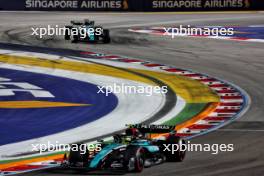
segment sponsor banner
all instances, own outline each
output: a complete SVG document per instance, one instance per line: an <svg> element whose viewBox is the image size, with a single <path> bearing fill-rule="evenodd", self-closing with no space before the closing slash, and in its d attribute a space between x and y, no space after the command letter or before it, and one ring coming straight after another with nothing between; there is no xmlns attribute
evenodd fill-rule
<svg viewBox="0 0 264 176"><path fill-rule="evenodd" d="M125 11L129 9L128 2L128 0L11 0L7 2L3 0L0 0L0 10L38 10L49 11L54 10L59 11L57 10L64 11L88 11L86 10L93 11Z"/></svg>
<svg viewBox="0 0 264 176"><path fill-rule="evenodd" d="M145 1L149 4L145 5L152 10L150 11L170 11L181 10L179 11L198 10L206 11L215 10L239 10L237 9L243 10L252 9L254 4L251 3L250 0L147 0Z"/></svg>
<svg viewBox="0 0 264 176"><path fill-rule="evenodd" d="M264 10L264 1L256 0L139 0L76 0L11 0L7 1L3 0L0 0L0 10L45 10L49 11L53 10L70 11L195 11L228 10Z"/></svg>

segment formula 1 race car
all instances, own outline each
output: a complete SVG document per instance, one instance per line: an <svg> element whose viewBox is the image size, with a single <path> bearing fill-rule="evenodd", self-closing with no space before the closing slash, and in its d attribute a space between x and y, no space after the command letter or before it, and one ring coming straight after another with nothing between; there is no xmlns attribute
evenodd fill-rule
<svg viewBox="0 0 264 176"><path fill-rule="evenodd" d="M185 151L177 150L165 150L169 146L185 144L185 141L179 137L175 135L174 126L160 125L149 125L137 124L135 125L129 125L124 134L117 134L113 136L113 141L100 141L102 147L100 151L88 151L82 154L79 150L73 151L71 150L67 156L65 153L64 160L62 163L62 168L74 169L84 171L102 170L107 171L141 172L145 167L149 167L155 165L160 164L167 161L174 162L182 162L185 156ZM151 135L158 133L170 133L163 139L152 139Z"/></svg>
<svg viewBox="0 0 264 176"><path fill-rule="evenodd" d="M73 43L75 43L79 41L90 42L95 42L110 43L111 39L110 38L109 30L108 29L104 29L100 26L95 26L95 22L94 21L90 21L87 19L83 20L85 21L71 21L71 25L65 26L65 34L64 36L65 40L72 40Z"/></svg>

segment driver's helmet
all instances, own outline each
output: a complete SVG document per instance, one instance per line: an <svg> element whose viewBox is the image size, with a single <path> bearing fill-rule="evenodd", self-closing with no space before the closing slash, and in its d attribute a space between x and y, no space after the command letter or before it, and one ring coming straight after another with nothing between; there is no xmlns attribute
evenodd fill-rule
<svg viewBox="0 0 264 176"><path fill-rule="evenodd" d="M136 128L128 128L126 131L126 135L129 136L131 136L137 138L142 137L142 135L138 129Z"/></svg>
<svg viewBox="0 0 264 176"><path fill-rule="evenodd" d="M174 136L176 135L177 131L176 130L172 130L169 134L169 135Z"/></svg>
<svg viewBox="0 0 264 176"><path fill-rule="evenodd" d="M94 21L90 21L90 25L93 26L94 26L95 22Z"/></svg>
<svg viewBox="0 0 264 176"><path fill-rule="evenodd" d="M94 26L94 23L96 22L92 21L88 20L90 19L85 19L84 21L84 25L90 26Z"/></svg>

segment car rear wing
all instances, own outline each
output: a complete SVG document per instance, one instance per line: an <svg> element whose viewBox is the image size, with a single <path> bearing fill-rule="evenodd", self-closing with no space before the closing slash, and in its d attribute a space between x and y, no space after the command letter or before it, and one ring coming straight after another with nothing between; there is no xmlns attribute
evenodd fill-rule
<svg viewBox="0 0 264 176"><path fill-rule="evenodd" d="M73 20L69 22L73 25L84 25L84 21L79 21Z"/></svg>
<svg viewBox="0 0 264 176"><path fill-rule="evenodd" d="M149 125L145 124L127 124L126 126L129 128L134 128L138 129L141 133L168 133L174 131L175 131L175 126L165 125L157 125L147 124Z"/></svg>

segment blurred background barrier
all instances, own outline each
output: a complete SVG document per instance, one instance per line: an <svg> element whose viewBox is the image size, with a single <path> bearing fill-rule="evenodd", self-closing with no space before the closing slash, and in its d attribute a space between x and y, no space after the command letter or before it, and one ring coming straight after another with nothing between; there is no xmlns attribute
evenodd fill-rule
<svg viewBox="0 0 264 176"><path fill-rule="evenodd" d="M58 11L125 11L145 11L149 12L158 11L219 11L228 10L232 11L249 10L264 10L264 0L0 0L0 10L17 10Z"/></svg>

